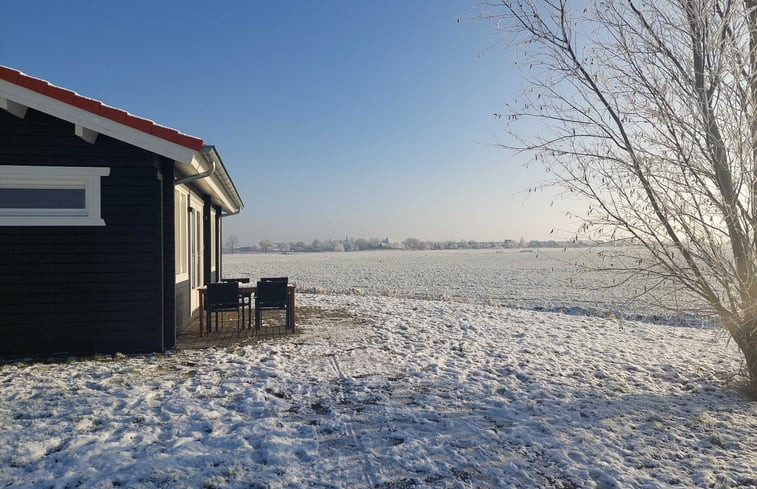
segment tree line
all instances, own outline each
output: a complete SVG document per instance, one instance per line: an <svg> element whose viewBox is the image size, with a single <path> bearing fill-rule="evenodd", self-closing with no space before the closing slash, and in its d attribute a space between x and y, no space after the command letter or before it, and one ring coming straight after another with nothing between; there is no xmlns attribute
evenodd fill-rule
<svg viewBox="0 0 757 489"><path fill-rule="evenodd" d="M264 253L311 252L345 252L375 250L412 250L416 251L437 250L482 249L549 248L556 248L588 246L588 242L577 241L541 240L534 240L526 241L523 237L519 240L508 239L497 241L452 240L440 241L433 241L414 238L408 238L402 241L388 238L383 239L375 238L347 238L343 240L324 240L314 239L310 244L303 241L291 242L277 242L267 239L261 240L258 244L240 246L238 238L232 235L227 238L224 253L249 253L260 252Z"/></svg>

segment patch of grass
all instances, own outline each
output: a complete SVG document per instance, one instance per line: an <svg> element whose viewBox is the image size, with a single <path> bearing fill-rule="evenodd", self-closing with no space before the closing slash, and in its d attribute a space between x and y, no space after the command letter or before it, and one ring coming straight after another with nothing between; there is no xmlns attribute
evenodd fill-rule
<svg viewBox="0 0 757 489"><path fill-rule="evenodd" d="M712 445L717 446L721 448L725 448L725 443L721 436L718 434L714 433L709 436L709 441Z"/></svg>

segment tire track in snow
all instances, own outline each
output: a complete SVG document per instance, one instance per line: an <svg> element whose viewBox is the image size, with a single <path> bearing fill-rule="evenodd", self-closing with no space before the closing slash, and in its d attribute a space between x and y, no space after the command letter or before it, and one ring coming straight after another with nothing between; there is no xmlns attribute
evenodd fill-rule
<svg viewBox="0 0 757 489"><path fill-rule="evenodd" d="M352 439L358 451L359 456L361 460L361 470L364 481L368 483L371 488L377 486L377 479L376 472L368 457L365 445L356 434L349 419L335 412L337 420L344 430ZM337 399L341 405L345 406L349 404L344 392L344 382L350 379L343 372L339 363L337 354L332 354L329 358L329 363L333 371L338 378L338 389L336 395Z"/></svg>

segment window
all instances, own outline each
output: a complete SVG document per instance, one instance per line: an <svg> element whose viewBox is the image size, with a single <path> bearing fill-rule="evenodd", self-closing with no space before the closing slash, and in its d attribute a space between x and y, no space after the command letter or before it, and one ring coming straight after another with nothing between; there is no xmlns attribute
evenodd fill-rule
<svg viewBox="0 0 757 489"><path fill-rule="evenodd" d="M105 167L64 167L0 165L0 226L104 226L105 222L101 217L101 177L110 175L110 169Z"/></svg>
<svg viewBox="0 0 757 489"><path fill-rule="evenodd" d="M188 208L188 195L177 188L175 191L175 200L174 204L175 214L175 265L176 283L188 280L187 236Z"/></svg>
<svg viewBox="0 0 757 489"><path fill-rule="evenodd" d="M203 285L203 262L203 202L197 198L193 193L189 199L189 226L188 230L189 250L189 265L190 285L193 290Z"/></svg>

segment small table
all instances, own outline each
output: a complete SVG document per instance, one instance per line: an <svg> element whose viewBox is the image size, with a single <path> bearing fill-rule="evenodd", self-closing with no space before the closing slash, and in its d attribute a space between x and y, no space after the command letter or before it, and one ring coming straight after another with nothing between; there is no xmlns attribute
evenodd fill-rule
<svg viewBox="0 0 757 489"><path fill-rule="evenodd" d="M248 309L248 327L251 327L252 303L252 297L255 293L257 288L255 284L238 283L240 297L250 297ZM295 297L296 285L291 283L287 286L290 312L290 323L288 326L294 334L295 330ZM199 293L199 305L200 315L199 320L200 336L204 336L205 332L204 322L205 312L205 298L207 287L204 285L197 289ZM243 307L243 318L244 316L244 304Z"/></svg>

